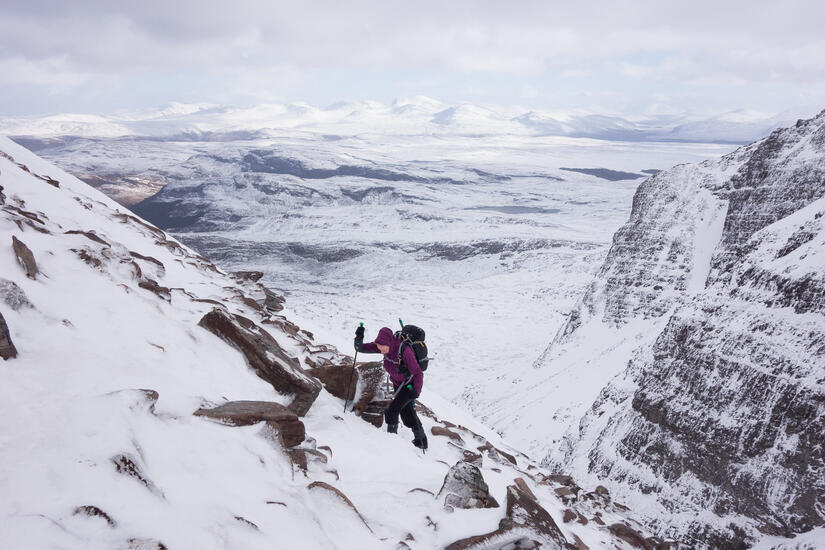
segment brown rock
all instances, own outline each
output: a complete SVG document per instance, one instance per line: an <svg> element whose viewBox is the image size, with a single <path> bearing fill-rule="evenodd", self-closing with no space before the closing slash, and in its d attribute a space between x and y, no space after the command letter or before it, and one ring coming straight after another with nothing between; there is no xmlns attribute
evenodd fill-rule
<svg viewBox="0 0 825 550"><path fill-rule="evenodd" d="M621 539L635 547L644 549L645 550L656 550L654 546L636 530L622 523L616 523L609 526L608 529L613 535Z"/></svg>
<svg viewBox="0 0 825 550"><path fill-rule="evenodd" d="M34 279L39 272L37 265L32 252L26 245L15 236L12 236L12 241L13 249L19 264L25 269L27 277Z"/></svg>
<svg viewBox="0 0 825 550"><path fill-rule="evenodd" d="M284 297L277 294L267 288L264 288L265 298L263 303L264 307L274 312L278 312L283 310L283 305L285 301Z"/></svg>
<svg viewBox="0 0 825 550"><path fill-rule="evenodd" d="M0 315L0 357L6 360L17 357L17 351L11 339L8 326L1 312Z"/></svg>
<svg viewBox="0 0 825 550"><path fill-rule="evenodd" d="M305 415L321 391L321 383L309 376L301 369L297 360L287 355L270 334L250 320L218 309L214 309L202 318L198 324L239 349L258 376L270 383L280 393L293 394L294 398L288 408L300 416Z"/></svg>
<svg viewBox="0 0 825 550"><path fill-rule="evenodd" d="M554 474L548 475L545 480L559 484L571 486L575 485L572 477L568 475Z"/></svg>
<svg viewBox="0 0 825 550"><path fill-rule="evenodd" d="M590 550L589 546L584 543L576 534L572 534L573 540L574 538L574 543L573 545L576 550Z"/></svg>
<svg viewBox="0 0 825 550"><path fill-rule="evenodd" d="M562 499L563 502L568 503L577 501L577 496L575 492L568 487L560 487L555 489L555 494Z"/></svg>
<svg viewBox="0 0 825 550"><path fill-rule="evenodd" d="M242 426L254 424L260 422L265 422L278 432L279 438L284 447L288 448L301 443L305 437L305 426L298 418L297 414L280 404L272 402L254 401L235 401L226 403L218 407L210 409L198 409L193 415L210 418L234 426Z"/></svg>
<svg viewBox="0 0 825 550"><path fill-rule="evenodd" d="M443 436L448 437L459 442L463 443L463 441L459 434L445 427L439 426L433 426L431 429L431 433L436 436Z"/></svg>
<svg viewBox="0 0 825 550"><path fill-rule="evenodd" d="M325 390L334 396L351 402L355 395L357 384L357 377L353 375L353 367L344 365L329 365L308 369L306 373L321 381Z"/></svg>
<svg viewBox="0 0 825 550"><path fill-rule="evenodd" d="M232 401L211 409L198 409L193 415L202 416L218 420L234 426L244 426L266 421L271 421L276 423L292 421L298 421L298 415L278 403L259 401Z"/></svg>
<svg viewBox="0 0 825 550"><path fill-rule="evenodd" d="M352 502L348 498L347 496L338 489L322 481L314 481L308 485L308 490L319 490L331 493L341 500L349 507L350 507L361 520L370 532L372 532L371 528Z"/></svg>
<svg viewBox="0 0 825 550"><path fill-rule="evenodd" d="M364 412L370 404L376 402L376 396L378 392L385 375L385 371L381 362L358 363L356 370L358 394L358 400L353 407L353 411ZM381 412L382 417L386 405L382 405ZM419 408L417 403L417 409Z"/></svg>
<svg viewBox="0 0 825 550"><path fill-rule="evenodd" d="M260 280L263 276L263 272L259 271L236 271L231 273L233 277L241 281L249 281L256 282Z"/></svg>
<svg viewBox="0 0 825 550"><path fill-rule="evenodd" d="M158 282L152 279L145 278L138 283L139 287L152 292L162 299L168 302L171 302L171 293L170 288L159 285Z"/></svg>
<svg viewBox="0 0 825 550"><path fill-rule="evenodd" d="M163 263L155 258L150 256L146 256L136 252L130 250L130 255L134 258L142 260L147 262L152 263L161 268L165 270L165 267Z"/></svg>
<svg viewBox="0 0 825 550"><path fill-rule="evenodd" d="M308 468L308 463L307 456L304 449L297 448L287 450L288 455L293 466L297 466L301 471L306 472Z"/></svg>
<svg viewBox="0 0 825 550"><path fill-rule="evenodd" d="M494 460L498 462L503 463L502 458L505 459L513 465L517 466L517 462L516 458L512 455L501 450L495 447L491 443L487 442L484 445L477 447L478 450L483 451L487 451L489 456Z"/></svg>
<svg viewBox="0 0 825 550"><path fill-rule="evenodd" d="M514 482L518 489L525 493L534 500L538 499L529 487L524 479L520 477L514 479Z"/></svg>
<svg viewBox="0 0 825 550"><path fill-rule="evenodd" d="M110 243L109 243L100 237L92 231L70 230L64 232L67 234L76 234L84 236L91 240L110 247Z"/></svg>
<svg viewBox="0 0 825 550"><path fill-rule="evenodd" d="M370 423L378 428L382 427L384 420L384 412L391 402L388 400L375 400L366 405L359 415L365 421Z"/></svg>
<svg viewBox="0 0 825 550"><path fill-rule="evenodd" d="M507 490L507 509L505 518L501 520L497 530L487 534L460 540L448 545L445 550L469 550L477 548L487 548L489 543L495 541L495 548L502 548L510 545L514 548L533 548L544 547L568 549L573 550L577 548L568 542L548 512L533 498L527 493L521 490L515 485L510 485Z"/></svg>
<svg viewBox="0 0 825 550"><path fill-rule="evenodd" d="M573 511L569 509L565 509L564 512L563 517L563 521L564 523L568 523L572 521L577 518L577 514Z"/></svg>

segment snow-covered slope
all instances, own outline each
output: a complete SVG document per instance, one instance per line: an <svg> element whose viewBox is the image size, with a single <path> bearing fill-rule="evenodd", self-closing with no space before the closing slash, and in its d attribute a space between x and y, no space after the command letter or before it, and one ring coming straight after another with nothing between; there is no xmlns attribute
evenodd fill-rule
<svg viewBox="0 0 825 550"><path fill-rule="evenodd" d="M787 536L824 528L825 460L821 446L825 432L825 112L714 161L676 167L646 180L635 194L630 221L616 233L605 263L553 343L536 365L545 380L570 379L583 382L575 391L555 393L550 424L543 432L555 440L568 425L562 441L547 446L547 465L568 468L644 507L649 523L696 547L739 548L765 534ZM522 411L527 419L547 418L547 410Z"/></svg>
<svg viewBox="0 0 825 550"><path fill-rule="evenodd" d="M409 434L389 435L342 408L342 401L324 390L302 401L296 417L299 392L313 385L308 373L325 373L325 387L335 394L334 379L346 378L349 358L317 342L279 311L282 300L255 281L259 273L228 274L83 183L0 136L0 315L9 332L0 334L0 419L0 547L109 549L262 548L490 548L534 540L552 549L661 544L661 539L644 538L641 529L603 487L587 493L566 476L552 476L425 387L423 412L431 450L423 455L407 441ZM212 414L239 401L265 402L268 421L233 427L192 414ZM292 380L278 392L275 378L264 378L265 370L276 368ZM236 336L215 329L214 319L229 319ZM368 387L361 365L356 400L360 403Z"/></svg>

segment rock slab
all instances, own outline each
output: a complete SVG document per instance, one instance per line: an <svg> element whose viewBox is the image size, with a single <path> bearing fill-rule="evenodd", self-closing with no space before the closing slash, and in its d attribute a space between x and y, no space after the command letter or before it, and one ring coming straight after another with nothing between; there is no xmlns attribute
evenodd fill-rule
<svg viewBox="0 0 825 550"><path fill-rule="evenodd" d="M259 377L267 381L280 393L295 395L287 408L299 416L304 416L308 411L320 392L322 386L318 381L305 373L296 359L288 356L269 333L247 318L217 309L213 309L200 320L199 325L237 348L245 357L249 365Z"/></svg>
<svg viewBox="0 0 825 550"><path fill-rule="evenodd" d="M261 422L265 422L277 430L284 447L290 447L300 444L305 438L305 426L299 419L297 414L278 403L259 401L233 401L211 409L198 409L193 415L210 418L234 426L244 426Z"/></svg>

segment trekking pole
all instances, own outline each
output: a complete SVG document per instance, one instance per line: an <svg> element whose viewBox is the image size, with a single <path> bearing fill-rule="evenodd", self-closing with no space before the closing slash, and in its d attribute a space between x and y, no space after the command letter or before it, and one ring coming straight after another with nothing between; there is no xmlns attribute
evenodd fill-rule
<svg viewBox="0 0 825 550"><path fill-rule="evenodd" d="M347 392L345 396L345 402L343 412L346 412L347 402L348 404L349 394L353 377L355 372L356 362L358 351L356 348L353 361L353 366L350 379L347 388ZM359 326L363 327L363 322L361 322Z"/></svg>

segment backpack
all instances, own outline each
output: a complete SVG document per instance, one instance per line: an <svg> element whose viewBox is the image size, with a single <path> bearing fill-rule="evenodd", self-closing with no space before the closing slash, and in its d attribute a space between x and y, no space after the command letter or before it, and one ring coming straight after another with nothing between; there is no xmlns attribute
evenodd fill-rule
<svg viewBox="0 0 825 550"><path fill-rule="evenodd" d="M426 371L430 360L428 356L428 350L425 341L425 331L417 326L411 325L404 325L402 330L395 333L395 337L401 341L398 354L398 364L404 372L409 372L403 364L402 355L406 346L412 347L417 361L422 371Z"/></svg>

